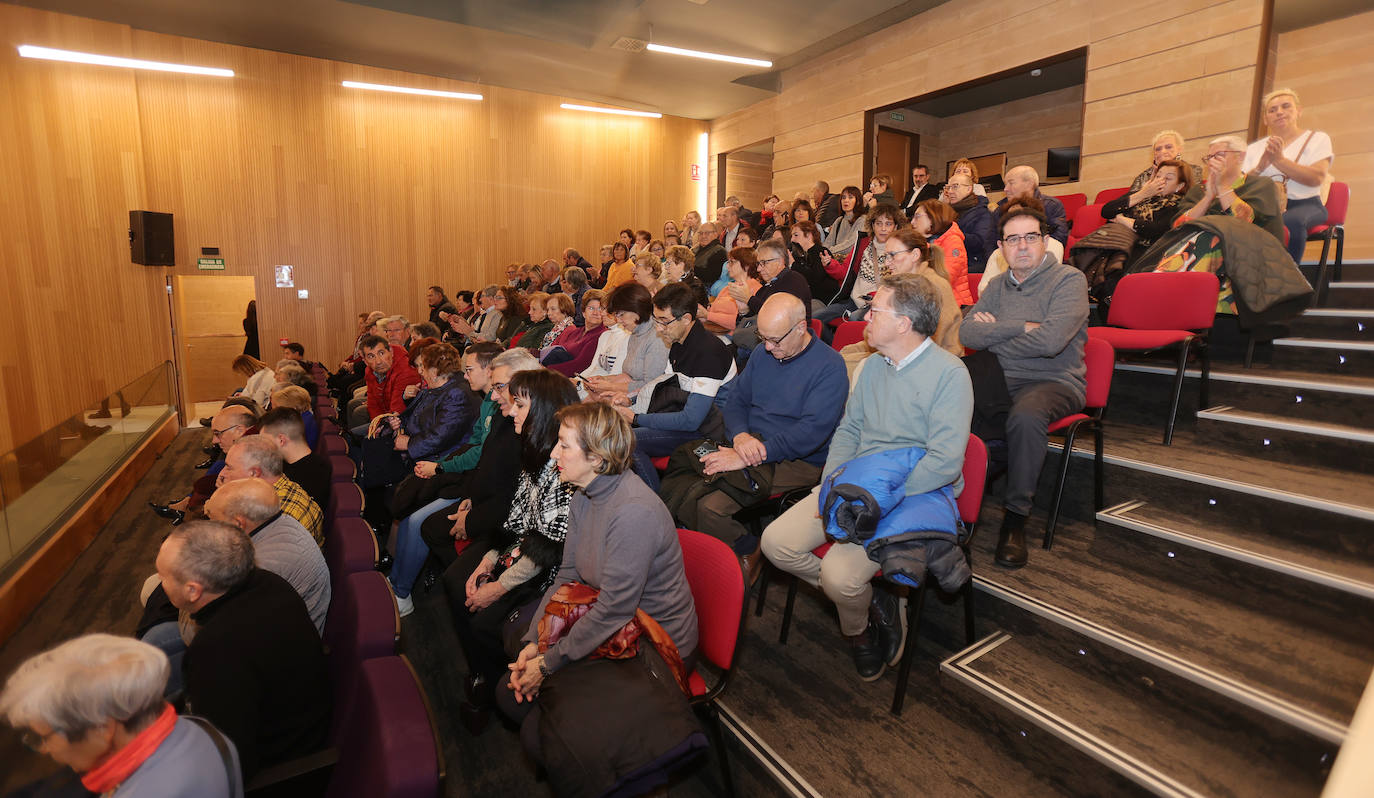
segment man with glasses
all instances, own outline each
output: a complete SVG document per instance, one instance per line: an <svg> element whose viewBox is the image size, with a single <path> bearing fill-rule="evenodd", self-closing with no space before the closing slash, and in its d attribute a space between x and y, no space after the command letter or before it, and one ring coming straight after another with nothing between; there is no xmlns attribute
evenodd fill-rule
<svg viewBox="0 0 1374 798"><path fill-rule="evenodd" d="M640 390L633 407L615 407L633 425L636 438L635 470L656 493L660 482L651 458L667 456L683 443L720 432L720 416L716 406L727 399L729 383L736 377L737 371L732 353L720 339L706 330L696 318L699 306L694 292L681 282L663 286L654 297L652 316L657 333L668 349L668 372Z"/></svg>
<svg viewBox="0 0 1374 798"><path fill-rule="evenodd" d="M790 294L780 293L766 300L758 316L758 333L764 349L772 357L753 356L734 384L723 409L726 437L731 444L699 457L705 476L722 475L707 493L670 490L675 477L666 478L661 493L676 517L687 526L712 535L734 546L750 584L756 580L760 569L759 540L732 516L745 504L765 500L769 495L817 485L833 431L841 416L848 390L847 372L841 355L811 335L802 301ZM681 477L695 484L702 481L695 468ZM690 496L690 501L670 502L670 496Z"/></svg>
<svg viewBox="0 0 1374 798"><path fill-rule="evenodd" d="M719 279L729 254L718 238L720 228L712 222L705 222L696 230L696 242L692 249L694 260L693 271L704 285L711 285Z"/></svg>
<svg viewBox="0 0 1374 798"><path fill-rule="evenodd" d="M387 340L391 345L404 348L408 345L410 337L410 324L404 315L395 315L382 320L382 330Z"/></svg>
<svg viewBox="0 0 1374 798"><path fill-rule="evenodd" d="M964 234L969 274L983 273L987 260L996 247L996 223L987 206L987 197L974 194L972 178L963 172L950 177L944 188L943 200L953 208L958 215L955 221Z"/></svg>
<svg viewBox="0 0 1374 798"><path fill-rule="evenodd" d="M878 351L866 360L832 438L822 472L827 475L858 457L919 447L926 451L905 480L904 495L919 495L951 485L958 491L972 413L973 391L962 360L937 346L932 339L940 317L941 299L931 284L916 274L885 276L868 310L868 342ZM821 559L811 552L827 540L817 509L819 489L786 511L764 530L761 551L775 566L821 589L836 605L841 631L848 639L860 679L873 682L900 659L904 644L903 616L896 596L888 590L874 590L871 581L880 568L861 543L835 543Z"/></svg>
<svg viewBox="0 0 1374 798"><path fill-rule="evenodd" d="M1006 423L1008 478L1004 503L1005 511L995 558L999 565L1018 569L1028 561L1024 530L1046 453L1048 424L1083 407L1087 382L1083 351L1087 338L1088 302L1086 281L1081 271L1061 263L1046 251L1047 219L1037 211L1021 206L1008 212L1001 220L1001 250L1010 270L993 278L964 321L960 333L964 345L996 354L1011 401ZM987 402L996 389L980 394L980 402Z"/></svg>
<svg viewBox="0 0 1374 798"><path fill-rule="evenodd" d="M781 293L790 294L798 298L805 308L809 325L812 296L809 284L802 274L789 268L790 252L785 243L777 239L769 239L759 243L757 249L757 267L762 287L744 302L737 299L737 306L740 316L732 340L740 350L748 351L758 347L757 316L763 305L771 296Z"/></svg>
<svg viewBox="0 0 1374 798"><path fill-rule="evenodd" d="M1005 213L1007 208L1018 200L1033 198L1040 202L1045 212L1050 237L1054 238L1062 244L1067 244L1068 230L1064 207L1058 199L1042 194L1039 189L1039 175L1032 167L1023 165L1008 169L1004 176L1005 188L1005 196L997 204L994 215L998 220Z"/></svg>

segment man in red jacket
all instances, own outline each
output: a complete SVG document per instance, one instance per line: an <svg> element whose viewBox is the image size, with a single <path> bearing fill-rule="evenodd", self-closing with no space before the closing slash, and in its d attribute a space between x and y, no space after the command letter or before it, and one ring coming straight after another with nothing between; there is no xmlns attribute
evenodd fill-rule
<svg viewBox="0 0 1374 798"><path fill-rule="evenodd" d="M410 364L405 350L401 347L389 344L386 338L376 335L370 335L363 338L359 346L366 364L365 379L367 390L367 407L369 419L389 412L400 413L405 407L403 395L406 387L421 383L421 377ZM358 437L366 436L367 424L351 430Z"/></svg>

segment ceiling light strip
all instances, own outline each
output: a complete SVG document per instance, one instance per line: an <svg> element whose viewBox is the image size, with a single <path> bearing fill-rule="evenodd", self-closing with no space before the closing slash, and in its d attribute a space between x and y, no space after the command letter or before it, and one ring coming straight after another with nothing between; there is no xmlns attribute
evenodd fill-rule
<svg viewBox="0 0 1374 798"><path fill-rule="evenodd" d="M483 95L479 94L426 89L351 81L346 80L341 82L344 87L369 90L427 96L443 97L447 98L478 101L483 100Z"/></svg>
<svg viewBox="0 0 1374 798"><path fill-rule="evenodd" d="M651 118L662 118L662 114L658 112L637 111L633 110L616 108L587 106L575 104L563 103L560 106L562 109L628 116Z"/></svg>
<svg viewBox="0 0 1374 798"><path fill-rule="evenodd" d="M18 46L19 53L22 57L78 63L212 76L233 77L235 73L229 69L195 66L103 55L28 45Z"/></svg>
<svg viewBox="0 0 1374 798"><path fill-rule="evenodd" d="M645 46L649 51L738 64L767 68L772 68L772 61L748 58L680 48L650 43Z"/></svg>

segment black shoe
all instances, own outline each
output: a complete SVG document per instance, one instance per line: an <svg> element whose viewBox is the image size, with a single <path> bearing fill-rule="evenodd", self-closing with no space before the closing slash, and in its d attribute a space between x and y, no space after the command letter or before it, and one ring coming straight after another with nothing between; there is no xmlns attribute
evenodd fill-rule
<svg viewBox="0 0 1374 798"><path fill-rule="evenodd" d="M185 516L185 511L173 510L175 514L171 519L170 526L177 526L184 522Z"/></svg>
<svg viewBox="0 0 1374 798"><path fill-rule="evenodd" d="M152 502L148 502L148 506L159 516L169 520L184 516L184 512L172 508L167 504L159 504Z"/></svg>
<svg viewBox="0 0 1374 798"><path fill-rule="evenodd" d="M384 573L389 572L394 562L393 557L389 552L382 551L378 559L377 570Z"/></svg>
<svg viewBox="0 0 1374 798"><path fill-rule="evenodd" d="M849 638L856 668L861 680L868 682L874 681L880 678L887 669L875 624L871 623L861 634Z"/></svg>
<svg viewBox="0 0 1374 798"><path fill-rule="evenodd" d="M869 614L870 620L870 628L876 628L884 662L891 667L897 665L902 656L905 640L905 616L901 611L900 601L897 596L886 590L874 588Z"/></svg>
<svg viewBox="0 0 1374 798"><path fill-rule="evenodd" d="M1028 553L1025 541L1025 527L1027 516L1007 510L1004 515L995 554L995 562L1000 566L1013 569L1023 567L1028 562Z"/></svg>
<svg viewBox="0 0 1374 798"><path fill-rule="evenodd" d="M212 418L209 417L199 418L200 425L207 428L211 427L212 422Z"/></svg>
<svg viewBox="0 0 1374 798"><path fill-rule="evenodd" d="M89 415L88 418L93 419L101 419L112 418L112 412L107 408L102 408L102 409Z"/></svg>
<svg viewBox="0 0 1374 798"><path fill-rule="evenodd" d="M218 448L216 444L212 444L205 446L201 447L201 450L204 454L212 456L216 454Z"/></svg>
<svg viewBox="0 0 1374 798"><path fill-rule="evenodd" d="M459 712L462 725L472 736L479 736L484 732L490 721L490 709L478 707L471 703L465 701L460 705Z"/></svg>
<svg viewBox="0 0 1374 798"><path fill-rule="evenodd" d="M210 458L196 464L194 468L199 470L208 469L215 462L214 458Z"/></svg>
<svg viewBox="0 0 1374 798"><path fill-rule="evenodd" d="M422 574L419 580L417 588L419 592L427 593L435 587L439 583L441 576L439 572L433 568L427 568Z"/></svg>

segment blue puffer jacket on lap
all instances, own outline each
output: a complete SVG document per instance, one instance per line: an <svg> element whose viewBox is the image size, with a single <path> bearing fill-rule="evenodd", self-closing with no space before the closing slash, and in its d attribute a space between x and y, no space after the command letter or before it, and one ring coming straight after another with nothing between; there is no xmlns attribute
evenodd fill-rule
<svg viewBox="0 0 1374 798"><path fill-rule="evenodd" d="M819 512L828 536L839 542L852 542L864 545L869 557L881 565L884 577L909 586L918 587L928 569L943 589L954 592L972 576L958 543L961 525L952 485L925 493L909 496L904 494L905 479L926 452L922 447L911 447L866 455L843 464L824 479L819 495Z"/></svg>

